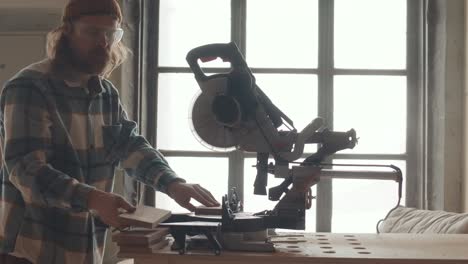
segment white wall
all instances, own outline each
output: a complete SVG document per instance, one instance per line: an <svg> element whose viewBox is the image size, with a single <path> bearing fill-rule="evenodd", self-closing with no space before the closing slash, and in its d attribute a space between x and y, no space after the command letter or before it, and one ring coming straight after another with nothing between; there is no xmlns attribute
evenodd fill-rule
<svg viewBox="0 0 468 264"><path fill-rule="evenodd" d="M0 3L0 8L56 8L62 6L66 5L64 4L69 0L1 0Z"/></svg>
<svg viewBox="0 0 468 264"><path fill-rule="evenodd" d="M24 32L22 33L0 33L0 87L17 72L28 65L32 62L41 60L45 55L45 37L43 34L32 32Z"/></svg>
<svg viewBox="0 0 468 264"><path fill-rule="evenodd" d="M0 36L6 41L0 41L0 88L8 75L20 69L25 64L37 61L45 56L45 41L47 32L60 25L63 8L68 0L47 0L43 1L33 0L0 0ZM111 80L119 89L121 81L121 70L117 69L111 77ZM35 40L33 41L21 41L28 38ZM15 37L17 40L16 45L15 43ZM8 69L4 68L8 65Z"/></svg>

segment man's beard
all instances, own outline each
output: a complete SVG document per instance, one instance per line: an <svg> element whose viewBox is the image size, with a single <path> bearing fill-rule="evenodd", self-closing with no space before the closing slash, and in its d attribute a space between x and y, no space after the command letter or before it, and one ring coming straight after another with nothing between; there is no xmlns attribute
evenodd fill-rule
<svg viewBox="0 0 468 264"><path fill-rule="evenodd" d="M71 48L69 54L70 62L73 68L81 72L88 74L95 74L99 75L103 74L108 67L110 62L110 53L106 50L101 48L97 48L88 52L88 53L84 55L78 53L76 49Z"/></svg>

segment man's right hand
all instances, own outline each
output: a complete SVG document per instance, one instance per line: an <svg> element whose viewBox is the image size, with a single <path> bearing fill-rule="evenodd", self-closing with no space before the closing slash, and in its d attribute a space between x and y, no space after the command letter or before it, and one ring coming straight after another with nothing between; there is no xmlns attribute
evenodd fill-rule
<svg viewBox="0 0 468 264"><path fill-rule="evenodd" d="M101 220L106 224L113 227L118 228L122 228L127 227L120 222L118 216L123 212L118 209L123 209L130 213L136 210L136 208L127 202L122 196L98 190L93 190L89 193L88 200L88 209L96 211Z"/></svg>

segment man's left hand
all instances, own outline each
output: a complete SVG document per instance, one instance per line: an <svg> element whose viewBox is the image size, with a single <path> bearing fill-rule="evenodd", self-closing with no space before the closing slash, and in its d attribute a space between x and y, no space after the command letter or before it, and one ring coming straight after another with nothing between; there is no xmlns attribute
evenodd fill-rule
<svg viewBox="0 0 468 264"><path fill-rule="evenodd" d="M170 197L175 200L178 204L187 209L191 211L195 211L195 206L190 202L191 198L192 198L204 205L204 206L211 207L219 206L219 203L209 191L202 187L198 184L191 184L179 182L172 182L168 187L167 192Z"/></svg>

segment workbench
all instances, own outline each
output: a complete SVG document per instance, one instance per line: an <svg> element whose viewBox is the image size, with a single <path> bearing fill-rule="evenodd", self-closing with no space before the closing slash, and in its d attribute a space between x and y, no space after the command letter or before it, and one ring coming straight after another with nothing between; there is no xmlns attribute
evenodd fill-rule
<svg viewBox="0 0 468 264"><path fill-rule="evenodd" d="M281 234L271 240L275 241L276 252L269 253L222 251L218 257L210 251L189 251L182 255L175 251L170 251L170 246L151 254L119 254L120 257L134 259L134 264L148 264L152 263L165 264L211 264L235 264L244 263L267 264L283 263L306 264L404 264L443 264L447 263L456 264L468 263L468 235L454 234L348 234L323 233L294 233L290 234Z"/></svg>

